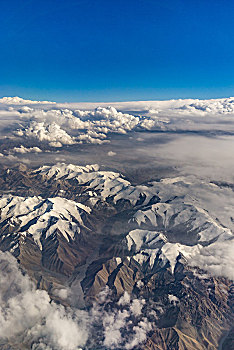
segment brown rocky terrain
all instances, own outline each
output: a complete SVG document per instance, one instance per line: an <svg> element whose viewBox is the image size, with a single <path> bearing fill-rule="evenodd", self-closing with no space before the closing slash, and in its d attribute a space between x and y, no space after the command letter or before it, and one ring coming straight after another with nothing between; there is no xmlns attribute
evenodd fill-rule
<svg viewBox="0 0 234 350"><path fill-rule="evenodd" d="M53 292L64 287L77 288L77 293L81 293L79 303L81 307L90 307L98 298L99 294L107 285L112 293L112 305L126 292L133 297L146 300L142 311L143 315L148 318L153 326L149 332L146 341L134 349L181 350L200 350L231 349L233 342L233 332L229 331L233 323L234 289L232 282L226 277L215 277L198 267L190 267L182 253L177 257L174 270L171 269L170 261L164 261L162 257L163 238L150 247L145 240L140 248L128 249L127 236L138 226L129 219L140 209L145 210L159 200L156 194L145 207L144 198L140 198L135 206L123 199L115 203L112 198L101 199L93 205L89 194L89 184L81 184L75 179L47 177L22 166L14 169L0 168L0 195L20 196L24 198L39 196L44 200L51 198L64 198L93 208L90 214L82 210L81 222L71 214L71 221L79 227L79 234L66 238L59 227L49 234L55 217L52 211L47 226L41 232L40 247L30 230L35 224L34 218L22 227L21 217L4 217L2 208L0 226L0 250L9 251L17 258L20 265L36 283L37 288L47 290L52 299L67 306L70 301L64 301ZM0 344L0 349L28 349L28 345ZM153 227L149 220L139 227L150 232L158 231L158 226ZM67 223L68 219L61 214L60 219ZM173 236L168 228L166 239ZM154 250L154 259L152 264L152 250ZM188 226L188 231L197 233ZM181 232L184 227L180 226Z"/></svg>

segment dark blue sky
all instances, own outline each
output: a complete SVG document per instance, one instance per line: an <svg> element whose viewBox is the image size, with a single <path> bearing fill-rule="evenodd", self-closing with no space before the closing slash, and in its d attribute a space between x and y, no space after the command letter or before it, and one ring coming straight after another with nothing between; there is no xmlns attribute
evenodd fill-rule
<svg viewBox="0 0 234 350"><path fill-rule="evenodd" d="M0 0L0 96L13 96L18 95L25 98L42 99L61 101L106 101L164 99L194 97L205 98L230 96L234 95L234 0L76 0Z"/></svg>

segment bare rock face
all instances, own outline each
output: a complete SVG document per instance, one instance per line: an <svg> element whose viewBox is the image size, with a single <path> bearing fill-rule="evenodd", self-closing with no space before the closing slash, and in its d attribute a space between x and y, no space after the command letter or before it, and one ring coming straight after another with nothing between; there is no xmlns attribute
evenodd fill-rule
<svg viewBox="0 0 234 350"><path fill-rule="evenodd" d="M230 330L233 320L234 289L232 282L232 271L227 262L230 256L229 248L233 246L233 221L230 213L234 207L234 202L231 189L193 179L179 178L156 181L147 184L134 186L123 176L117 173L100 171L97 165L83 167L61 164L52 167L46 166L33 171L24 167L13 169L1 169L0 184L0 250L9 252L16 257L21 267L36 282L37 288L46 290L54 301L68 306L71 301L64 301L54 292L65 287L79 294L81 308L91 307L97 301L101 293L107 286L111 292L111 303L116 303L127 292L129 296L145 301L140 313L151 323L146 338L140 345L135 345L133 349L184 350L218 349L221 341L220 349L231 349L233 342L233 334ZM14 344L0 344L0 349L15 349ZM28 347L18 343L16 349L23 349ZM229 209L222 207L225 200ZM93 349L93 345L88 344L87 349ZM214 198L219 198L220 203L215 202ZM97 331L97 345L100 339ZM101 350L109 347L100 346Z"/></svg>

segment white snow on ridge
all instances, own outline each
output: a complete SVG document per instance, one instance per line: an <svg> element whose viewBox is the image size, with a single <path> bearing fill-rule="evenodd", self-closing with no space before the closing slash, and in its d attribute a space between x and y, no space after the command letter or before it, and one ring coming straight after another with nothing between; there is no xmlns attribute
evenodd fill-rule
<svg viewBox="0 0 234 350"><path fill-rule="evenodd" d="M134 249L137 253L144 246L146 246L150 248L154 247L156 243L163 242L167 242L167 240L165 236L161 233L156 231L150 231L138 229L129 232L127 236L126 237L127 242L128 250L131 251L134 244Z"/></svg>
<svg viewBox="0 0 234 350"><path fill-rule="evenodd" d="M84 167L69 165L59 163L51 167L47 166L42 167L36 170L35 173L46 176L49 178L55 176L55 179L63 178L67 180L76 179L78 184L87 186L87 191L92 190L94 194L98 194L104 201L109 197L113 197L113 202L115 203L121 199L128 200L134 205L143 197L144 204L147 204L154 195L154 189L155 188L141 185L137 186L132 186L130 182L125 179L121 174L109 171L100 171L98 165L92 165Z"/></svg>
<svg viewBox="0 0 234 350"><path fill-rule="evenodd" d="M45 231L45 238L47 238L58 230L68 241L74 239L76 234L80 233L80 227L83 223L81 216L84 213L90 213L92 209L82 204L58 197L54 198L49 198L45 200L40 197L27 197L27 198L9 195L5 195L0 198L0 224L6 220L10 223L19 226L18 229L23 236L26 232L32 235L34 240L41 249L41 243L40 239Z"/></svg>
<svg viewBox="0 0 234 350"><path fill-rule="evenodd" d="M234 202L233 191L193 177L168 179L142 186L134 186L118 173L107 171L99 171L98 165L79 166L60 163L53 166L45 166L38 169L33 173L57 180L62 178L68 181L77 179L77 186L85 185L85 192L91 199L95 199L93 206L99 200L112 200L114 205L120 199L129 200L133 207L133 224L130 219L129 225L135 224L135 229L130 231L123 242L130 253L128 259L133 259L140 264L148 263L151 269L156 262L164 266L169 262L173 272L178 257L181 253L190 265L199 267L211 273L234 279L233 253L234 245L234 225L233 220ZM83 225L82 214L89 214L91 209L78 203L61 198L51 198L44 200L39 197L26 198L9 196L2 196L0 200L0 224L7 218L9 226L18 224L22 234L27 231L31 234L40 247L40 236L45 233L45 238L50 236L58 229L67 240L72 240L80 231L80 226ZM178 234L182 245L175 240L174 234ZM150 202L156 195L157 202ZM145 229L143 225L148 224L149 230ZM191 234L192 241L188 241Z"/></svg>
<svg viewBox="0 0 234 350"><path fill-rule="evenodd" d="M99 170L99 165L96 164L92 165L81 166L70 164L60 163L55 164L57 165L49 166L43 166L34 171L34 173L38 173L38 174L47 176L50 180L53 176L57 180L63 177L64 177L68 180L73 179L84 173L87 173L95 171L95 172Z"/></svg>
<svg viewBox="0 0 234 350"><path fill-rule="evenodd" d="M132 230L126 237L126 243L130 253L135 252L135 253L128 256L129 260L133 259L141 265L148 263L150 268L153 269L155 263L163 268L168 262L173 274L178 257L182 254L187 261L188 265L201 268L213 275L224 276L234 281L234 268L233 259L234 239L219 240L206 246L198 244L192 246L176 243L170 243L163 234L156 232L144 230ZM153 237L152 240L147 241L147 237ZM133 251L133 245L135 246Z"/></svg>
<svg viewBox="0 0 234 350"><path fill-rule="evenodd" d="M76 179L78 185L87 185L87 192L90 191L89 195L93 194L96 198L97 195L104 200L110 197L112 197L114 203L121 199L128 200L134 205L139 201L141 202L141 207L148 204L154 196L158 197L160 203L144 210L140 209L136 213L134 217L139 225L148 218L154 226L157 224L155 213L164 218L163 211L170 210L167 214L168 218L173 214L178 213L177 219L178 223L186 221L186 216L191 218L192 212L195 219L197 214L200 218L203 217L203 223L207 217L211 223L215 225L221 230L225 228L229 229L234 233L234 223L232 219L234 207L234 199L232 189L219 187L213 184L192 176L166 179L164 179L159 182L151 182L147 185L140 185L134 186L120 174L112 171L100 171L98 164L85 166L85 167L62 163L57 163L56 165L50 166L45 166L35 170L35 173L46 176L49 178L55 177L55 179L63 178L67 180ZM166 226L168 220L165 216L164 221Z"/></svg>
<svg viewBox="0 0 234 350"><path fill-rule="evenodd" d="M216 221L204 210L193 205L183 203L183 201L174 200L169 203L161 203L153 204L150 208L145 210L139 210L134 214L133 218L137 223L140 227L142 223L145 223L147 218L151 222L152 226L157 227L163 226L165 230L169 230L171 231L176 230L178 226L181 234L185 231L193 233L192 231L199 233L199 242L207 242L211 240L219 237L219 236L226 239L231 238L233 234L230 229L226 228L221 225Z"/></svg>
<svg viewBox="0 0 234 350"><path fill-rule="evenodd" d="M153 268L155 261L159 259L162 266L169 262L173 272L178 257L181 252L190 266L197 266L204 269L212 274L224 276L234 280L234 267L232 263L232 252L234 248L234 240L232 215L234 208L233 190L226 188L222 188L212 183L206 183L192 177L183 179L179 178L151 183L151 187L145 186L146 191L150 190L151 196L157 195L160 202L138 210L134 215L139 226L145 221L145 215L150 221L156 231L149 231L141 228L130 231L126 237L126 246L131 253L129 257L142 264L148 261L151 268ZM173 232L173 225L184 225L184 229L188 231L193 230L199 235L197 244L189 245L170 242L170 238L166 237L164 233L158 231L157 216L160 216L166 232L169 227ZM127 187L122 189L113 199L120 198L130 199L127 194L130 190L139 195L138 186L134 187L130 183L126 183ZM98 185L101 195L103 189L109 184L110 178L106 176L101 180L107 183ZM116 172L112 185L119 189L118 175ZM114 188L104 191L105 196L115 193ZM143 208L148 203L143 200L141 204ZM203 246L201 242L207 242ZM98 176L95 181L99 181ZM141 194L145 194L144 189ZM131 202L135 205L136 201ZM170 221L172 217L174 221Z"/></svg>

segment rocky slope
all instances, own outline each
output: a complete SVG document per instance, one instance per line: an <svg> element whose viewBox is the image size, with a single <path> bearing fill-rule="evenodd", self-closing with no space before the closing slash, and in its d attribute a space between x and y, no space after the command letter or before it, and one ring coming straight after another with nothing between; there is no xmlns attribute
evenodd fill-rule
<svg viewBox="0 0 234 350"><path fill-rule="evenodd" d="M53 167L45 166L33 171L24 167L13 169L2 168L0 176L1 187L0 208L0 250L9 252L15 256L22 267L36 283L38 288L47 290L53 300L66 306L89 308L98 301L103 290L108 287L112 294L106 307L111 308L127 293L138 300L145 300L140 312L150 325L146 331L147 337L131 347L138 349L217 349L224 332L229 330L233 321L233 268L232 264L233 238L233 214L234 203L232 187L207 182L191 177L163 179L145 184L134 185L121 174L110 171L101 171L97 165L81 166L58 164ZM93 344L100 344L100 334L93 334L94 342L87 342L86 348L97 349ZM126 343L118 343L115 347L100 345L100 349L126 349ZM59 292L66 288L70 289L70 296L64 299ZM231 334L221 345L231 341ZM8 347L5 343L0 348ZM131 321L134 325L134 316Z"/></svg>

